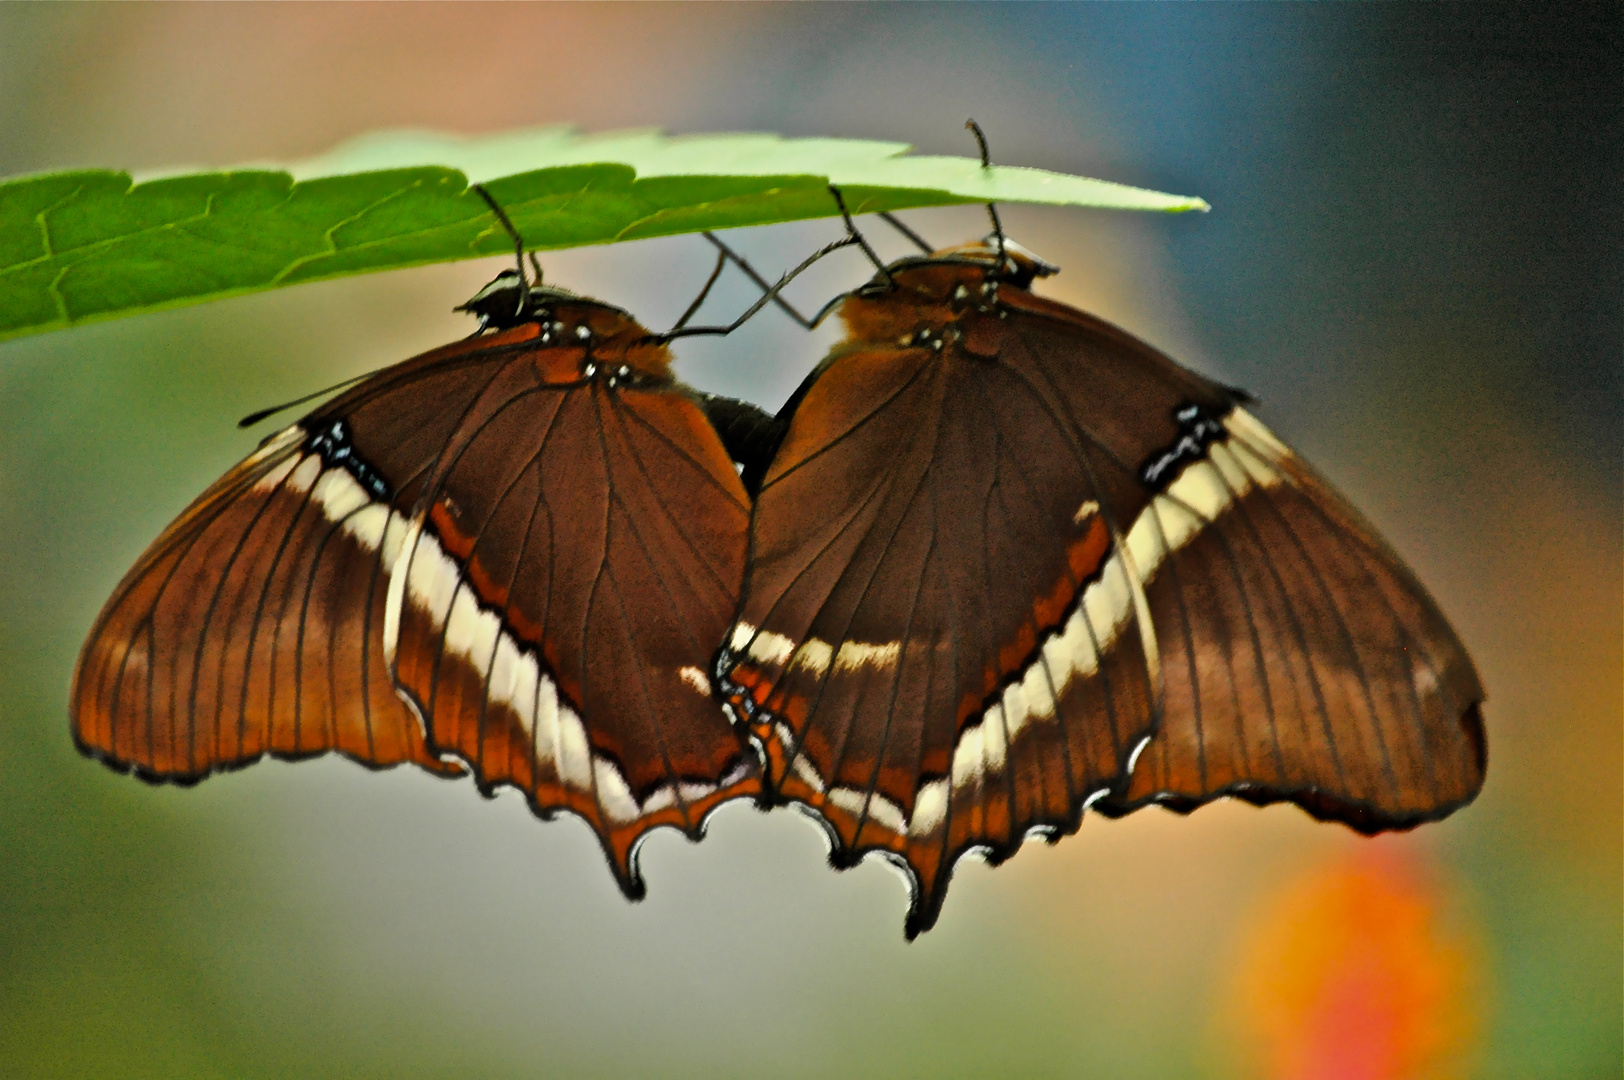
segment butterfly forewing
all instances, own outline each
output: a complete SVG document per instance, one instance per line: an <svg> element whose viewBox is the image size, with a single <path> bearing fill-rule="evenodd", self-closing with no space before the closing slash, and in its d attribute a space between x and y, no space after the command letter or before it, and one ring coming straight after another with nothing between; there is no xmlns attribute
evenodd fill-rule
<svg viewBox="0 0 1624 1080"><path fill-rule="evenodd" d="M559 309L533 350L513 358L466 409L425 489L394 575L385 641L399 683L428 720L431 742L467 761L485 789L508 783L524 791L540 813L570 809L596 829L628 894L639 894L635 846L650 827L669 824L697 838L709 811L724 800L759 790L754 755L729 726L710 692L709 663L734 611L743 569L749 502L718 438L696 406L670 379L664 347L632 345L647 333L617 311L584 307Z"/></svg>
<svg viewBox="0 0 1624 1080"><path fill-rule="evenodd" d="M1178 547L1147 589L1164 647L1170 721L1143 758L1126 794L1105 807L1115 812L1155 800L1186 810L1219 794L1234 794L1258 803L1293 800L1318 817L1339 820L1363 831L1399 828L1443 816L1474 798L1484 778L1485 743L1479 706L1484 695L1469 659L1431 598L1368 524L1316 474L1239 408L1224 420L1225 436L1207 448L1205 460L1187 464L1156 502L1157 533Z"/></svg>
<svg viewBox="0 0 1624 1080"><path fill-rule="evenodd" d="M383 663L381 630L389 575L417 489L485 372L496 368L501 350L483 341L450 346L396 366L334 400L278 434L204 493L150 547L112 596L82 649L70 702L76 740L89 754L153 779L194 780L216 769L246 764L266 754L297 758L336 750L366 764L384 766L410 761L440 773L461 771L426 751L420 725L397 694Z"/></svg>
<svg viewBox="0 0 1624 1080"><path fill-rule="evenodd" d="M1369 830L1398 827L1446 814L1474 796L1482 781L1481 687L1460 643L1419 582L1344 499L1250 415L1230 392L1195 375L1113 326L1021 291L1006 294L1017 336L1005 358L1025 357L1058 391L1074 424L1135 470L1149 501L1126 526L1127 543L1152 608L1165 693L1165 724L1134 772L1128 791L1103 805L1116 812L1153 800L1189 808L1222 793L1262 802L1291 798L1316 814ZM1066 376L1082 366L1087 380Z"/></svg>

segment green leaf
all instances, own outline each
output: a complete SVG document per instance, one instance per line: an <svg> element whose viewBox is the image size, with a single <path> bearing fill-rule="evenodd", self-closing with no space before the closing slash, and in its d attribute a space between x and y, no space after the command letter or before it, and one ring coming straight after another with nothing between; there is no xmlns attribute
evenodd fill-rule
<svg viewBox="0 0 1624 1080"><path fill-rule="evenodd" d="M300 164L151 177L138 183L123 171L89 170L33 175L0 182L0 339L308 281L502 253L512 245L469 183L484 182L533 249L545 250L836 215L828 185L838 185L854 214L988 200L1140 210L1205 210L1204 201L1039 170L1002 166L986 169L967 157L907 157L904 143L744 134L671 138L648 130L585 137L560 127L469 138L422 132L376 132Z"/></svg>

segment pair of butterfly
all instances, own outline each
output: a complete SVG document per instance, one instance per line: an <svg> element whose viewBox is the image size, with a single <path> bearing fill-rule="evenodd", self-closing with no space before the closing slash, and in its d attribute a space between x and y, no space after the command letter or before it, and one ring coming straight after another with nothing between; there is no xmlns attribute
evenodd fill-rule
<svg viewBox="0 0 1624 1080"><path fill-rule="evenodd" d="M676 382L667 344L619 308L526 279L523 259L463 307L483 318L480 334L381 371L272 437L194 502L131 569L99 617L79 659L71 705L76 742L91 756L154 781L188 782L271 755L293 759L335 750L373 767L410 762L443 776L471 772L483 791L515 785L544 819L568 809L593 827L628 898L642 895L637 848L658 825L699 838L712 811L735 797L801 807L825 828L837 867L876 853L902 869L911 886L908 937L933 925L956 860L973 851L997 863L1030 837L1073 833L1090 805L1113 816L1156 802L1185 812L1220 796L1291 803L1368 833L1435 820L1473 799L1485 775L1482 691L1466 652L1421 584L1350 505L1245 410L1246 395L1193 373L1116 327L1030 291L1053 270L998 232L981 242L895 261L834 305L848 334L775 416Z"/></svg>

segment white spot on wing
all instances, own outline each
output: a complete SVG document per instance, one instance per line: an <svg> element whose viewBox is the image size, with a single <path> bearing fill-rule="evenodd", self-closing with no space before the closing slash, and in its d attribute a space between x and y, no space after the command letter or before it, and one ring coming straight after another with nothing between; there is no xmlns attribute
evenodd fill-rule
<svg viewBox="0 0 1624 1080"><path fill-rule="evenodd" d="M641 815L642 811L619 770L610 761L594 757L592 765L597 785L597 797L599 805L611 822L621 825L633 822Z"/></svg>
<svg viewBox="0 0 1624 1080"><path fill-rule="evenodd" d="M1213 443L1208 449L1209 459L1221 474L1228 487L1236 491L1244 490L1250 482L1249 476L1240 465L1230 448L1229 443Z"/></svg>
<svg viewBox="0 0 1624 1080"><path fill-rule="evenodd" d="M979 783L982 777L983 761L982 745L988 724L984 721L961 732L952 760L951 770L952 788L957 790L971 786L972 782Z"/></svg>
<svg viewBox="0 0 1624 1080"><path fill-rule="evenodd" d="M311 499L318 504L329 521L340 522L374 501L343 468L329 468L323 472L311 489Z"/></svg>
<svg viewBox="0 0 1624 1080"><path fill-rule="evenodd" d="M1234 458L1244 471L1250 482L1265 487L1272 486L1280 481L1280 474L1247 447L1236 442L1233 446Z"/></svg>
<svg viewBox="0 0 1624 1080"><path fill-rule="evenodd" d="M546 763L556 775L561 742L561 727L560 706L556 684L549 674L543 673L539 677L535 723L531 736L537 761Z"/></svg>
<svg viewBox="0 0 1624 1080"><path fill-rule="evenodd" d="M300 424L296 423L284 429L268 440L244 461L244 465L254 465L270 458L281 452L291 445L302 440L308 436L308 432Z"/></svg>
<svg viewBox="0 0 1624 1080"><path fill-rule="evenodd" d="M641 811L645 814L672 807L677 804L677 789L669 783L661 786L654 790L642 804Z"/></svg>
<svg viewBox="0 0 1624 1080"><path fill-rule="evenodd" d="M857 817L867 816L871 820L894 833L900 834L906 829L906 823L901 808L878 793L869 796L864 792L845 787L834 787L828 793L827 798L829 803Z"/></svg>
<svg viewBox="0 0 1624 1080"><path fill-rule="evenodd" d="M907 822L903 810L899 805L882 795L874 793L869 800L868 813L870 819L893 832L900 834L906 830Z"/></svg>
<svg viewBox="0 0 1624 1080"><path fill-rule="evenodd" d="M1151 742L1151 736L1147 735L1139 740L1128 757L1126 765L1126 773L1131 776L1135 769L1141 755Z"/></svg>
<svg viewBox="0 0 1624 1080"><path fill-rule="evenodd" d="M809 670L820 677L828 670L833 652L829 644L817 638L810 638L797 648L789 666L790 670L800 669Z"/></svg>
<svg viewBox="0 0 1624 1080"><path fill-rule="evenodd" d="M1101 649L1114 638L1117 628L1127 620L1132 607L1131 589L1120 556L1114 555L1106 561L1097 580L1089 584L1085 590L1081 607L1086 613L1086 621L1098 637Z"/></svg>
<svg viewBox="0 0 1624 1080"><path fill-rule="evenodd" d="M589 790L592 776L591 756L584 728L574 711L560 702L556 711L557 722L558 754L557 765L559 777L562 783L580 790Z"/></svg>
<svg viewBox="0 0 1624 1080"><path fill-rule="evenodd" d="M794 758L792 767L798 778L814 790L821 793L825 790L825 782L804 755L797 753Z"/></svg>
<svg viewBox="0 0 1624 1080"><path fill-rule="evenodd" d="M387 591L383 632L383 646L386 663L392 667L394 662L407 586L405 566L409 566L418 547L422 529L421 519L410 523L401 549L408 554L404 565L398 561L392 570Z"/></svg>
<svg viewBox="0 0 1624 1080"><path fill-rule="evenodd" d="M1224 420L1225 426L1243 441L1268 456L1276 463L1292 457L1292 452L1264 425L1243 408L1235 407Z"/></svg>
<svg viewBox="0 0 1624 1080"><path fill-rule="evenodd" d="M986 776L1003 770L1006 759L1005 723L1001 704L995 704L986 712L981 726L983 730L982 746L983 772Z"/></svg>
<svg viewBox="0 0 1624 1080"><path fill-rule="evenodd" d="M901 643L897 641L880 644L873 644L854 641L847 641L842 644L834 662L836 672L849 672L856 671L866 666L881 670L895 666L900 655Z"/></svg>
<svg viewBox="0 0 1624 1080"><path fill-rule="evenodd" d="M759 662L782 666L789 660L794 651L795 645L789 638L769 631L759 631L749 643L749 656Z"/></svg>
<svg viewBox="0 0 1624 1080"><path fill-rule="evenodd" d="M273 468L256 482L253 489L256 492L266 492L277 489L299 463L299 458L290 457Z"/></svg>
<svg viewBox="0 0 1624 1080"><path fill-rule="evenodd" d="M340 529L368 552L377 552L385 542L392 517L397 517L385 506L374 503L354 512L343 519L340 524ZM383 552L381 560L386 571L391 568L397 550Z"/></svg>
<svg viewBox="0 0 1624 1080"><path fill-rule="evenodd" d="M697 667L689 665L681 667L678 672L679 678L703 696L708 698L712 696L712 687L707 674Z"/></svg>
<svg viewBox="0 0 1624 1080"><path fill-rule="evenodd" d="M309 491L322 471L322 462L318 455L306 455L300 459L298 464L287 478L285 485L286 489L302 494Z"/></svg>
<svg viewBox="0 0 1624 1080"><path fill-rule="evenodd" d="M452 587L453 597L445 619L443 638L446 651L459 654L478 672L484 673L493 658L501 628L496 614L482 608L470 589L454 583Z"/></svg>
<svg viewBox="0 0 1624 1080"><path fill-rule="evenodd" d="M948 782L943 778L923 784L916 793L913 812L908 828L908 835L915 837L929 836L945 822L948 795Z"/></svg>

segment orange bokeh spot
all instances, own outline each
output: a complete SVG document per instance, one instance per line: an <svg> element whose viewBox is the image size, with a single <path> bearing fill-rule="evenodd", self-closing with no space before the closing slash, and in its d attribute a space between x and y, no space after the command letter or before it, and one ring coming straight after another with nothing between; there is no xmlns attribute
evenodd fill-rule
<svg viewBox="0 0 1624 1080"><path fill-rule="evenodd" d="M1479 1022L1475 953L1463 933L1448 923L1438 891L1419 866L1392 852L1360 852L1300 876L1270 897L1241 944L1226 1010L1234 1021L1226 1024L1248 1066L1247 1074L1279 1080L1436 1080L1460 1074Z"/></svg>

